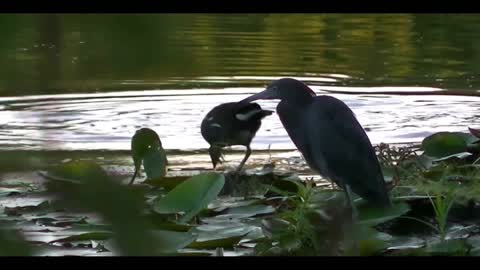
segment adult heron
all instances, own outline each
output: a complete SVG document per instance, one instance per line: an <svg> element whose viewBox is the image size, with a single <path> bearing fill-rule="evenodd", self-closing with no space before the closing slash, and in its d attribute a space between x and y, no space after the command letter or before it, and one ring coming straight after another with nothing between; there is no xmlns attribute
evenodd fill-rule
<svg viewBox="0 0 480 270"><path fill-rule="evenodd" d="M274 111L264 110L257 103L246 103L231 102L218 105L208 112L201 124L201 133L204 139L210 144L209 153L214 170L222 157L221 149L227 146L241 145L246 147L246 152L244 157L240 164L235 171L235 175L241 170L251 153L250 145L252 140L261 126L261 120L265 117L272 114Z"/></svg>
<svg viewBox="0 0 480 270"><path fill-rule="evenodd" d="M276 109L280 119L289 136L303 156L309 166L319 174L335 183L345 191L347 201L356 213L356 209L351 199L350 190L375 206L386 207L391 205L386 184L376 154L366 133L349 107L339 99L325 95L318 96L305 84L295 79L289 78L283 78L272 82L264 91L246 98L239 102L246 103L261 99L280 99Z"/></svg>

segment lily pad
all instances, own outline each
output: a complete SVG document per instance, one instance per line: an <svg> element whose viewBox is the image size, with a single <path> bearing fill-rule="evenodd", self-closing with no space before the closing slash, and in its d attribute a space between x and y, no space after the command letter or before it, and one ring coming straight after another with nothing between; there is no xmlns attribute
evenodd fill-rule
<svg viewBox="0 0 480 270"><path fill-rule="evenodd" d="M372 208L360 209L359 214L359 223L363 225L374 226L381 224L401 216L405 214L410 211L410 207L405 203L397 203L392 205L392 207L386 209L376 208Z"/></svg>
<svg viewBox="0 0 480 270"><path fill-rule="evenodd" d="M218 226L212 225L205 225L199 226L190 231L199 235L196 241L188 246L190 248L218 248L216 247L230 248L237 244L243 238L257 227L253 226L242 224L231 226L222 228L218 228Z"/></svg>
<svg viewBox="0 0 480 270"><path fill-rule="evenodd" d="M167 253L176 252L192 243L197 237L193 234L189 232L178 232L172 231L156 230L152 233L159 240L158 249L159 253Z"/></svg>
<svg viewBox="0 0 480 270"><path fill-rule="evenodd" d="M439 132L425 138L422 142L422 148L425 154L432 157L439 158L445 157L463 152L467 152L468 146L479 139L469 133L455 132Z"/></svg>
<svg viewBox="0 0 480 270"><path fill-rule="evenodd" d="M58 239L51 241L50 242L50 243L61 242L73 242L77 241L94 240L105 240L111 238L113 234L110 232L87 232L89 233L84 233L70 236L63 238Z"/></svg>
<svg viewBox="0 0 480 270"><path fill-rule="evenodd" d="M179 185L163 197L155 200L153 210L161 214L184 213L184 215L180 218L179 222L187 222L194 216L207 207L209 203L217 197L223 187L225 180L223 175L214 173L206 173L198 175L192 177Z"/></svg>
<svg viewBox="0 0 480 270"><path fill-rule="evenodd" d="M165 190L169 191L176 187L178 185L191 177L189 176L175 176L171 177L164 177L152 178L148 178L143 182L151 186L164 188Z"/></svg>
<svg viewBox="0 0 480 270"><path fill-rule="evenodd" d="M436 243L427 245L425 249L425 251L432 255L465 255L467 252L468 248L465 240L457 239L452 239L448 240L442 241Z"/></svg>
<svg viewBox="0 0 480 270"><path fill-rule="evenodd" d="M50 180L55 180L65 182L72 184L78 183L92 179L104 178L108 178L106 171L98 164L92 161L79 160L77 161L70 161L66 163L53 168L49 171L47 175L50 176Z"/></svg>

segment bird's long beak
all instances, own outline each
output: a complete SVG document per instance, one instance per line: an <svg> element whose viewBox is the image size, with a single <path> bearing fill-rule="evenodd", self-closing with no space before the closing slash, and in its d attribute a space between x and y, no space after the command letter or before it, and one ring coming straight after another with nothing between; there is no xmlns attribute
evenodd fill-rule
<svg viewBox="0 0 480 270"><path fill-rule="evenodd" d="M267 88L261 92L258 93L248 97L240 101L242 103L246 103L261 99L274 99L276 98L276 94L275 89L271 88Z"/></svg>

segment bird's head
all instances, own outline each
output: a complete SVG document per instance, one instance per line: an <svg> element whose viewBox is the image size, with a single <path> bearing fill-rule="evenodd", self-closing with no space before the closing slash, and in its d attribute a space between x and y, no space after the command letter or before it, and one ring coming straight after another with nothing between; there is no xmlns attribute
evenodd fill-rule
<svg viewBox="0 0 480 270"><path fill-rule="evenodd" d="M276 80L269 84L266 89L259 93L253 95L241 101L242 102L249 102L261 99L271 99L290 100L299 101L310 100L312 96L316 96L315 92L310 89L307 85L300 81L292 78L281 78L283 79Z"/></svg>
<svg viewBox="0 0 480 270"><path fill-rule="evenodd" d="M216 145L211 145L208 151L211 159L212 164L214 169L216 168L217 164L222 162L221 159L222 158L221 147Z"/></svg>

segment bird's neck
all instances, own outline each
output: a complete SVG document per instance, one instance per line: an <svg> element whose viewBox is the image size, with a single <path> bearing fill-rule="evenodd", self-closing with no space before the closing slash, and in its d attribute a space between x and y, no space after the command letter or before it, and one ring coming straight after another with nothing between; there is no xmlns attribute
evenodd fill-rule
<svg viewBox="0 0 480 270"><path fill-rule="evenodd" d="M311 103L314 99L314 97L308 94L304 94L306 95L296 95L296 96L285 99L284 99L280 102L283 102L287 103L291 106L305 106Z"/></svg>

